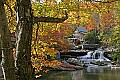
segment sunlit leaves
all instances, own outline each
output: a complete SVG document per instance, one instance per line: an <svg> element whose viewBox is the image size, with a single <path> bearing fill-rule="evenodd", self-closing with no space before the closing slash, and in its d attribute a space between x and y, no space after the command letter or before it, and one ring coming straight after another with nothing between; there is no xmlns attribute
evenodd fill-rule
<svg viewBox="0 0 120 80"><path fill-rule="evenodd" d="M120 26L120 6L119 8L120 2L114 1L116 2L110 2L113 0L108 0L104 1L107 2L109 1L109 3L95 2L97 3L88 2L84 1L79 2L76 0L65 0L61 2L57 3L56 0L44 0L44 2L42 3L32 3L32 7L34 16L41 17L52 17L57 18L64 16L65 9L68 14L68 19L63 23L55 24L57 23L46 23L42 22L34 25L33 27L32 44L32 57L33 67L37 68L36 69L36 72L38 72L42 70L45 72L47 72L47 70L45 71L43 69L44 65L46 67L54 67L58 65L60 63L55 60L55 55L57 52L57 50L67 50L68 48L69 42L68 44L67 37L68 37L72 34L74 30L74 26L79 25L83 26L87 26L91 27L90 30L95 29L101 30L101 32L99 36L98 36L101 41L110 45L114 45L119 46L120 34L119 36ZM15 30L16 22L15 18L16 16L14 8L15 6L15 0L7 0L6 10L9 26L12 32ZM96 18L94 14L98 14L98 18L96 20ZM97 20L98 19L99 19L99 25L96 25ZM110 28L110 32L109 30L106 30ZM37 30L38 27L38 32Z"/></svg>
<svg viewBox="0 0 120 80"><path fill-rule="evenodd" d="M109 27L113 26L115 21L117 24L119 20L118 14L116 15L116 19L114 22L115 16L114 10L113 8L115 3L114 2L108 3L103 3L99 2L97 3L87 2L81 3L83 2L78 2L75 0L70 0L59 2L59 4L58 4L54 1L53 1L48 0L41 4L37 3L33 3L34 16L53 17L61 17L65 14L63 14L64 10L66 10L68 14L68 18L65 22L60 24L46 23L39 23L39 28L37 38L36 40L36 25L34 25L33 36L33 46L34 44L33 50L33 54L38 57L37 59L41 62L40 66L47 66L56 65L57 63L54 64L50 61L52 64L49 63L48 59L51 58L53 59L56 52L56 50L61 50L59 49L66 50L68 45L69 45L66 38L73 33L74 30L72 29L75 29L69 26L73 25L90 26L92 31L92 29L102 30L101 31L100 36L98 36L99 38L100 39L107 44L113 40L113 41L117 40L120 38L118 37L114 38L115 40L112 39L110 31L113 29L111 29L107 31L103 31L109 29ZM99 15L96 18L95 14ZM114 30L113 33L115 36ZM119 11L119 8L118 9ZM34 45L35 44L37 45Z"/></svg>
<svg viewBox="0 0 120 80"><path fill-rule="evenodd" d="M56 59L55 61L55 56L56 52L54 48L49 48L49 45L46 43L41 42L43 41L37 40L37 44L34 46L32 48L32 57L31 57L33 64L34 69L35 67L35 73L38 73L40 71L46 72L49 70L45 70L44 67L54 67L60 64L60 61L59 63ZM34 45L34 41L33 44Z"/></svg>
<svg viewBox="0 0 120 80"><path fill-rule="evenodd" d="M14 7L15 9L15 4L16 0L6 0L5 6L7 18L8 20L8 26L11 32L14 32L15 31L16 23L16 15L15 11Z"/></svg>
<svg viewBox="0 0 120 80"><path fill-rule="evenodd" d="M33 5L32 6L34 11L34 15L37 16L44 16L47 17L45 16L54 17L60 17L61 15L62 13L63 15L63 10L62 10L57 6L59 5L54 4L55 5L51 5L53 4L52 2L49 4L45 3L41 4L37 3L39 4L33 3Z"/></svg>
<svg viewBox="0 0 120 80"><path fill-rule="evenodd" d="M70 32L69 33L70 29L68 25L68 27L63 27L63 25L51 23L38 23L38 26L36 24L34 25L33 34L32 50L32 55L33 55L32 59L33 63L38 64L39 62L39 65L32 65L37 69L35 70L39 72L40 71L38 66L41 66L42 68L47 67L54 67L60 64L60 61L59 63L56 59L55 61L55 56L57 52L57 50L63 49L61 50L66 50L68 45L67 38L64 38L68 36ZM37 28L38 27L39 27L37 35L37 39L36 36L36 32ZM69 32L66 32L67 31Z"/></svg>

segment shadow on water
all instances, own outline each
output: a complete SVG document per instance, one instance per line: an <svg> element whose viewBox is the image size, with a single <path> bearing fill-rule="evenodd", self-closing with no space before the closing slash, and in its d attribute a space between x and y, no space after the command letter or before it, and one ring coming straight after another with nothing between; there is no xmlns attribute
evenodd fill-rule
<svg viewBox="0 0 120 80"><path fill-rule="evenodd" d="M120 80L120 69L116 69L106 68L90 68L88 69L87 67L86 69L75 71L66 71L54 73L51 74L46 76L47 77L40 78L42 79L36 79L39 80Z"/></svg>

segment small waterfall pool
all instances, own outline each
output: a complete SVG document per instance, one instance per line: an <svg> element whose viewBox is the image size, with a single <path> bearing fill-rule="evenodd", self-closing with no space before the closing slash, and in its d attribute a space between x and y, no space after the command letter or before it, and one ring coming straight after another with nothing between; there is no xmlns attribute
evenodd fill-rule
<svg viewBox="0 0 120 80"><path fill-rule="evenodd" d="M38 80L120 80L120 69L105 68L88 68L86 69L74 71L64 71L56 73L51 74L50 76L44 77L41 79L35 79Z"/></svg>

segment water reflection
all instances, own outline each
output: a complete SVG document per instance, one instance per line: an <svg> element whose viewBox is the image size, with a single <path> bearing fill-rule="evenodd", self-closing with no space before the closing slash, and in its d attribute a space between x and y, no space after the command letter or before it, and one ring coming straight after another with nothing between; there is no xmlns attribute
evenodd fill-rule
<svg viewBox="0 0 120 80"><path fill-rule="evenodd" d="M87 68L87 69L75 71L70 71L62 72L58 74L53 75L48 77L48 79L43 79L46 80L120 80L120 69L116 69L106 68Z"/></svg>

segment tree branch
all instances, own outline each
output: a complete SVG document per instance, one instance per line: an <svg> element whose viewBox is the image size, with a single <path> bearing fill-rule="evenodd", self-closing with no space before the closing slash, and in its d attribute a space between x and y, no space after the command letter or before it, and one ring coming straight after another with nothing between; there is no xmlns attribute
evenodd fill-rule
<svg viewBox="0 0 120 80"><path fill-rule="evenodd" d="M97 2L107 3L111 3L119 0L113 0L111 1L94 1Z"/></svg>
<svg viewBox="0 0 120 80"><path fill-rule="evenodd" d="M61 18L48 17L35 17L33 18L34 22L34 23L41 22L46 22L57 23L61 23L68 19L68 15L66 11L65 12L65 16L64 16Z"/></svg>

